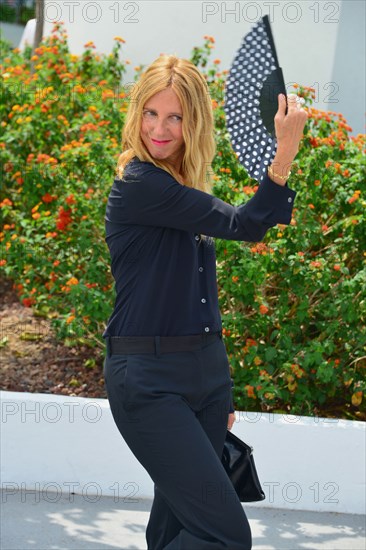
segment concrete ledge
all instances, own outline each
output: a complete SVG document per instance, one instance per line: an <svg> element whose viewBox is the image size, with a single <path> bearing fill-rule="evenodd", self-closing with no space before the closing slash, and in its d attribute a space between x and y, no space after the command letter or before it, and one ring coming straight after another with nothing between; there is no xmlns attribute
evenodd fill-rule
<svg viewBox="0 0 366 550"><path fill-rule="evenodd" d="M110 496L131 502L153 497L153 484L150 477L128 448L113 421L108 400L2 391L0 395L1 403L1 475L3 492L9 495L17 491L34 490L51 498L53 493L60 495L81 494L91 502L103 496ZM237 411L237 419L232 431L247 443L254 447L254 455L259 476L267 498L264 502L248 504L244 506L365 514L365 423L353 421Z"/></svg>
<svg viewBox="0 0 366 550"><path fill-rule="evenodd" d="M43 550L58 549L87 550L146 550L147 546L145 534L152 505L151 499L141 499L136 503L118 501L111 497L103 497L91 502L79 495L61 496L52 499L35 493L19 492L9 496L3 492L1 496L2 502L1 542L3 550ZM254 550L365 550L365 524L363 515L327 513L249 507L243 505L250 524Z"/></svg>

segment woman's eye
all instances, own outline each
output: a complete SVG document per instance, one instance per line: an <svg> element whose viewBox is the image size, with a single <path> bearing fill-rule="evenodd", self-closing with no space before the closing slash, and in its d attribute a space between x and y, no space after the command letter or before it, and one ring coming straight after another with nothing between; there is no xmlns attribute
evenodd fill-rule
<svg viewBox="0 0 366 550"><path fill-rule="evenodd" d="M143 111L143 113L144 117L155 118L157 115L157 113L153 111L147 110ZM180 122L182 119L182 117L178 115L171 115L169 118L174 122Z"/></svg>

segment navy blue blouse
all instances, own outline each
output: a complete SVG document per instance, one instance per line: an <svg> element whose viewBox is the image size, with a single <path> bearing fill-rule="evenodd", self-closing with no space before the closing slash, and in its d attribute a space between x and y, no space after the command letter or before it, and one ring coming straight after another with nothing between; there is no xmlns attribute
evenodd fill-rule
<svg viewBox="0 0 366 550"><path fill-rule="evenodd" d="M233 206L208 193L182 185L166 171L149 162L142 162L135 156L125 168L122 179L115 179L108 199L105 218L106 228L106 241L111 255L111 268L115 283L116 296L114 309L102 336L149 336L190 335L220 331L222 326L218 300L214 238L242 241L257 242L261 240L268 229L278 223L289 224L296 193L286 186L278 185L266 176L251 199L242 205ZM202 239L201 235L210 236L208 240Z"/></svg>

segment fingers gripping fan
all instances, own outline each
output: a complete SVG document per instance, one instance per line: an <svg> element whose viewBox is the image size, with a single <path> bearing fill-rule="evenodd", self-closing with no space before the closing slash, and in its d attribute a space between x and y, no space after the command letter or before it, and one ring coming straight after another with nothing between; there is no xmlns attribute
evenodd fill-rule
<svg viewBox="0 0 366 550"><path fill-rule="evenodd" d="M245 167L249 175L258 181L262 180L276 153L277 145L274 129L274 117L278 109L278 94L282 93L286 96L286 90L282 70L279 66L269 21L268 16L264 16L244 38L231 66L226 84L224 109L226 116L226 125L231 139L231 143L240 163Z"/></svg>

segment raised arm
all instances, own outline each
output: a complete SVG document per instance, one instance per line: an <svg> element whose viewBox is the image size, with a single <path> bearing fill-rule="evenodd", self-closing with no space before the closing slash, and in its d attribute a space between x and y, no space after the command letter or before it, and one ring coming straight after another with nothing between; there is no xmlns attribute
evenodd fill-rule
<svg viewBox="0 0 366 550"><path fill-rule="evenodd" d="M255 242L261 240L268 229L278 223L286 224L290 223L293 204L296 193L288 188L278 185L266 176L254 196L247 202L239 206L233 206L212 195L180 184L167 172L147 162L137 161L127 165L123 180L115 180L108 202L106 216L108 220L114 223L167 227L199 233L223 239Z"/></svg>
<svg viewBox="0 0 366 550"><path fill-rule="evenodd" d="M280 94L278 97L278 110L275 117L275 131L277 142L277 151L270 168L270 175L271 179L280 185L285 185L288 178L292 163L299 149L299 145L308 116L305 110L301 108L301 104L296 100L300 99L294 94L288 94L288 112L286 116L286 100L284 95Z"/></svg>

